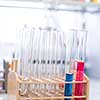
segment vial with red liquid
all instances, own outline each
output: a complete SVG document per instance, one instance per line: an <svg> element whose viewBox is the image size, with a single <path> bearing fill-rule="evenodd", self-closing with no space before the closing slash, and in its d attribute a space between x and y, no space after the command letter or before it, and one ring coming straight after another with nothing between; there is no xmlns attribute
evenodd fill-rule
<svg viewBox="0 0 100 100"><path fill-rule="evenodd" d="M84 79L84 62L82 61L77 61L77 66L76 79L74 80L79 81L83 81ZM83 83L76 83L75 86L75 96L82 96L84 91L84 87ZM82 98L77 98L74 100L82 100Z"/></svg>

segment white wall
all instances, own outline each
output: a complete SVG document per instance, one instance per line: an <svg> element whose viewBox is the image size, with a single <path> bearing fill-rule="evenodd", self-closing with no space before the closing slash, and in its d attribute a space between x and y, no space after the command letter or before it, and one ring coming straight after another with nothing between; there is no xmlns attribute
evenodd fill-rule
<svg viewBox="0 0 100 100"><path fill-rule="evenodd" d="M86 14L87 18L87 22L88 36L87 51L87 57L90 68L91 67L89 71L91 76L94 77L100 78L100 13L96 14Z"/></svg>

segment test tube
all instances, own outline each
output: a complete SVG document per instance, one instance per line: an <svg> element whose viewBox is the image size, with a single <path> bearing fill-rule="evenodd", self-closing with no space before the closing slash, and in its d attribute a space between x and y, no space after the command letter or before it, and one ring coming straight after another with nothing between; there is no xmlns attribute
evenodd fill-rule
<svg viewBox="0 0 100 100"><path fill-rule="evenodd" d="M53 36L54 34L53 41L54 41L53 46L53 54L52 52L53 58L51 59L55 60L53 62L53 77L56 77L57 75L57 29L55 27L53 30Z"/></svg>
<svg viewBox="0 0 100 100"><path fill-rule="evenodd" d="M31 60L31 43L32 37L32 33L30 28L26 26L25 29L24 40L25 38L24 42L23 46L24 44L24 51L23 49L24 53L24 70L25 80L29 80L30 76Z"/></svg>
<svg viewBox="0 0 100 100"><path fill-rule="evenodd" d="M72 56L73 42L73 31L67 31L69 32L65 34L67 35L66 38L66 43L65 41L66 47L66 60L67 64L65 69L67 74L68 72L69 74L71 65Z"/></svg>
<svg viewBox="0 0 100 100"><path fill-rule="evenodd" d="M50 61L51 49L51 44L50 43L51 39L50 41L51 37L51 27L48 27L47 30L48 30L47 35L48 33L47 40L47 76L50 80L51 76L50 77L51 73L51 68L50 63L51 59Z"/></svg>
<svg viewBox="0 0 100 100"><path fill-rule="evenodd" d="M22 38L22 43L21 47L22 45L21 50L21 57L22 55L21 60L21 64L22 70L21 68L22 72L23 80L25 81L30 79L30 75L31 65L31 48L32 44L31 46L32 43L33 33L32 33L30 28L28 27L26 26L28 25L25 25L23 31L22 35L23 33ZM29 89L29 85L26 85L26 84L21 87L23 88L24 87L25 88L23 92L23 95L26 96L30 96L28 95Z"/></svg>
<svg viewBox="0 0 100 100"><path fill-rule="evenodd" d="M83 81L84 77L84 62L82 61L77 61L77 68L76 77L76 81ZM75 96L82 96L83 94L83 90L84 86L83 88L83 83L76 83L75 86ZM77 98L74 100L84 100L81 98Z"/></svg>
<svg viewBox="0 0 100 100"><path fill-rule="evenodd" d="M67 58L66 56L67 61L67 65L65 69L68 69L66 71L65 82L72 82L73 80L73 74L74 73L70 72L71 68L71 61L73 57L72 53L73 51L74 39L74 35L73 31L69 31L67 35L66 42L66 54ZM67 83L69 84L65 84L64 91L64 95L67 96L72 96L73 86L73 84L71 83ZM71 100L71 98L65 98L65 100Z"/></svg>
<svg viewBox="0 0 100 100"><path fill-rule="evenodd" d="M39 78L42 79L44 78L44 65L43 67L44 63L45 65L44 58L45 53L44 55L45 51L44 53L45 49L44 51L45 45L45 32L44 34L45 29L41 28L39 28L40 30L40 37L39 50L39 62L40 62L38 66L39 67L38 72L39 70ZM41 83L39 86L39 90L40 89L42 90L38 92L41 94L45 93L44 92L42 88L44 87Z"/></svg>
<svg viewBox="0 0 100 100"><path fill-rule="evenodd" d="M56 76L60 77L58 76L60 76L60 70L61 58L61 51L60 38L60 33L57 29L56 32Z"/></svg>
<svg viewBox="0 0 100 100"><path fill-rule="evenodd" d="M50 27L48 28L49 34L48 32L49 36L49 43L48 47L49 45L48 50L48 60L49 58L48 69L49 69L48 72L49 76L48 74L50 81L52 79L53 75L53 70L52 61L53 47L53 31L52 27ZM52 94L51 93L51 90L52 88L51 84L48 84L48 95Z"/></svg>
<svg viewBox="0 0 100 100"><path fill-rule="evenodd" d="M43 73L42 71L43 75L44 78L48 76L46 75L47 73L46 72L47 66L46 62L47 64L46 60L47 61L46 57L47 59L46 55L47 57L47 50L46 50L47 48L46 44L47 40L47 29L42 28L43 40L42 44L43 48L42 46L43 50L43 58L42 65L42 69ZM41 93L45 94L47 92L47 88L46 84L44 84L43 89L44 91Z"/></svg>
<svg viewBox="0 0 100 100"><path fill-rule="evenodd" d="M59 34L59 45L60 49L59 54L60 54L60 58L59 58L61 62L59 65L60 69L59 68L60 72L60 76L63 77L64 77L65 71L65 66L66 52L66 47L64 41L64 33L60 31L58 34Z"/></svg>
<svg viewBox="0 0 100 100"><path fill-rule="evenodd" d="M51 55L51 64L52 72L52 76L51 76L53 80L55 78L56 74L56 37L57 33L56 35L56 29L54 28L52 28L51 34L52 34L51 47L52 50ZM54 95L55 93L55 85L53 83L51 86L51 91L52 89L51 94Z"/></svg>
<svg viewBox="0 0 100 100"><path fill-rule="evenodd" d="M39 61L38 57L39 59L39 45L40 41L39 43L40 39L40 31L42 30L37 30L36 28L35 33L33 44L33 55L32 53L33 66L32 75L33 73L32 77L33 75L33 79L36 78L34 79L39 78L39 74L38 70L39 66L38 68Z"/></svg>
<svg viewBox="0 0 100 100"><path fill-rule="evenodd" d="M61 64L61 51L62 47L60 46L62 46L61 41L62 43L61 38L61 36L60 31L57 31L57 67L58 73L57 71L58 77L61 76L61 69L62 71Z"/></svg>
<svg viewBox="0 0 100 100"><path fill-rule="evenodd" d="M61 62L62 74L61 72L62 75L60 76L64 77L65 73L65 68L66 56L66 47L64 39L64 32L61 32L61 40L62 42L61 49L62 47L61 52L61 56L62 64Z"/></svg>
<svg viewBox="0 0 100 100"><path fill-rule="evenodd" d="M66 83L68 84L65 83L65 84L64 96L72 96L73 87L72 83ZM65 82L72 82L73 80L73 73L66 73ZM65 98L65 100L71 100L71 98Z"/></svg>
<svg viewBox="0 0 100 100"><path fill-rule="evenodd" d="M46 74L45 70L46 60L46 41L47 35L46 31L47 33L46 29L42 28L41 29L42 38L41 36L42 39L40 43L42 43L39 45L41 45L40 49L41 47L41 70L42 68L41 73L42 75L40 76L45 77L45 72Z"/></svg>
<svg viewBox="0 0 100 100"><path fill-rule="evenodd" d="M31 62L30 67L30 80L32 76L33 61L32 57L33 51L33 45L34 37L35 33L34 35L35 30L34 26L33 28L32 26L30 30L32 31L30 31L31 33L31 34L30 38L31 36L30 43L30 47L29 45L30 49L29 47L30 51L30 60L29 61ZM31 84L27 87L29 87L29 91L30 95L29 93L30 96L33 90L34 86L35 85Z"/></svg>
<svg viewBox="0 0 100 100"><path fill-rule="evenodd" d="M61 69L60 67L61 71L60 69L61 73L61 77L65 77L65 73L66 61L66 47L64 37L65 39L64 34L64 32L59 33L61 34ZM59 87L62 91L64 88L64 83L60 83L62 84L59 84Z"/></svg>
<svg viewBox="0 0 100 100"><path fill-rule="evenodd" d="M78 33L77 37L77 41L78 51L78 55L77 59L80 60L81 60L85 61L86 59L86 50L87 36L87 31L82 30L78 30L80 31L77 31L77 35Z"/></svg>
<svg viewBox="0 0 100 100"><path fill-rule="evenodd" d="M42 70L43 72L42 67L42 63L41 62L43 58L43 37L42 28L39 28L40 31L39 36L40 37L38 45L40 46L38 46L38 50L39 56L38 57L39 63L37 67L38 67L38 73L39 77L37 78L41 79L42 75Z"/></svg>
<svg viewBox="0 0 100 100"><path fill-rule="evenodd" d="M56 35L55 30L56 29L52 28L51 33L51 48L50 46L51 50L51 72L52 76L50 77L54 78L55 76L55 71L56 57Z"/></svg>
<svg viewBox="0 0 100 100"><path fill-rule="evenodd" d="M44 73L43 71L44 75L44 78L50 79L49 70L49 66L50 62L49 57L49 47L50 43L49 45L50 41L50 36L49 38L50 32L49 34L50 30L48 27L44 27L46 28L41 28L43 29L44 37L43 45L44 51L44 52L43 56L44 54L43 58L45 62L43 65L44 65ZM49 92L48 89L48 85L46 83L44 86L44 94L48 93Z"/></svg>
<svg viewBox="0 0 100 100"><path fill-rule="evenodd" d="M20 58L20 63L18 67L20 68L18 68L19 70L19 77L22 77L23 75L23 69L24 65L23 62L24 64L23 60L23 56L24 58L23 53L23 36L24 28L20 30L20 44L19 42L20 46L19 49L20 47L19 55L20 53L20 57L19 60ZM20 94L21 95L22 95L24 91L25 88L26 87L21 84L19 87L20 89L19 88Z"/></svg>

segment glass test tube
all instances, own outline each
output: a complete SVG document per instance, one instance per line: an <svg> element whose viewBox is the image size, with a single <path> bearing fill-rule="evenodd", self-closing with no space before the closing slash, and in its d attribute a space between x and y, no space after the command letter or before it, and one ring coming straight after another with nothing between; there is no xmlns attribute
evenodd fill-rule
<svg viewBox="0 0 100 100"><path fill-rule="evenodd" d="M77 61L77 68L76 77L76 81L83 81L84 77L84 62L82 61ZM82 96L84 91L82 90L84 90L84 86L83 83L76 83L75 86L75 96ZM74 100L84 100L81 98L77 98Z"/></svg>

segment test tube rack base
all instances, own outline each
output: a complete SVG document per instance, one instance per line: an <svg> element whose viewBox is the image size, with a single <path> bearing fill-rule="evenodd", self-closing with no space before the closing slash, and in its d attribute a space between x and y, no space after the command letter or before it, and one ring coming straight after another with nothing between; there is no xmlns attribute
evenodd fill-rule
<svg viewBox="0 0 100 100"><path fill-rule="evenodd" d="M8 87L7 87L8 96L13 95L16 97L16 100L63 100L67 99L72 100L80 100L81 97L81 100L89 100L89 81L88 77L84 74L84 80L82 81L77 81L73 80L72 82L67 82L64 81L64 77L60 77L56 76L52 79L42 78L40 79L34 78L31 80L25 80L21 78L23 77L18 77L17 73L15 72L9 72L8 77ZM64 96L64 86L60 88L56 88L59 87L60 83L62 85L66 84L70 84L71 83L73 84L73 94L72 96ZM77 96L73 95L76 94L74 92L75 88L75 84L83 84L84 86L84 92L82 96ZM22 94L19 87L20 87L21 83L22 84L26 85L29 88L29 85L30 87L30 89L27 90L26 93ZM49 91L48 88L44 87L47 86L49 87ZM40 88L36 86L40 86L42 88ZM31 89L31 87L32 86L33 86L36 88L34 88L32 87ZM34 89L32 91L32 88Z"/></svg>

